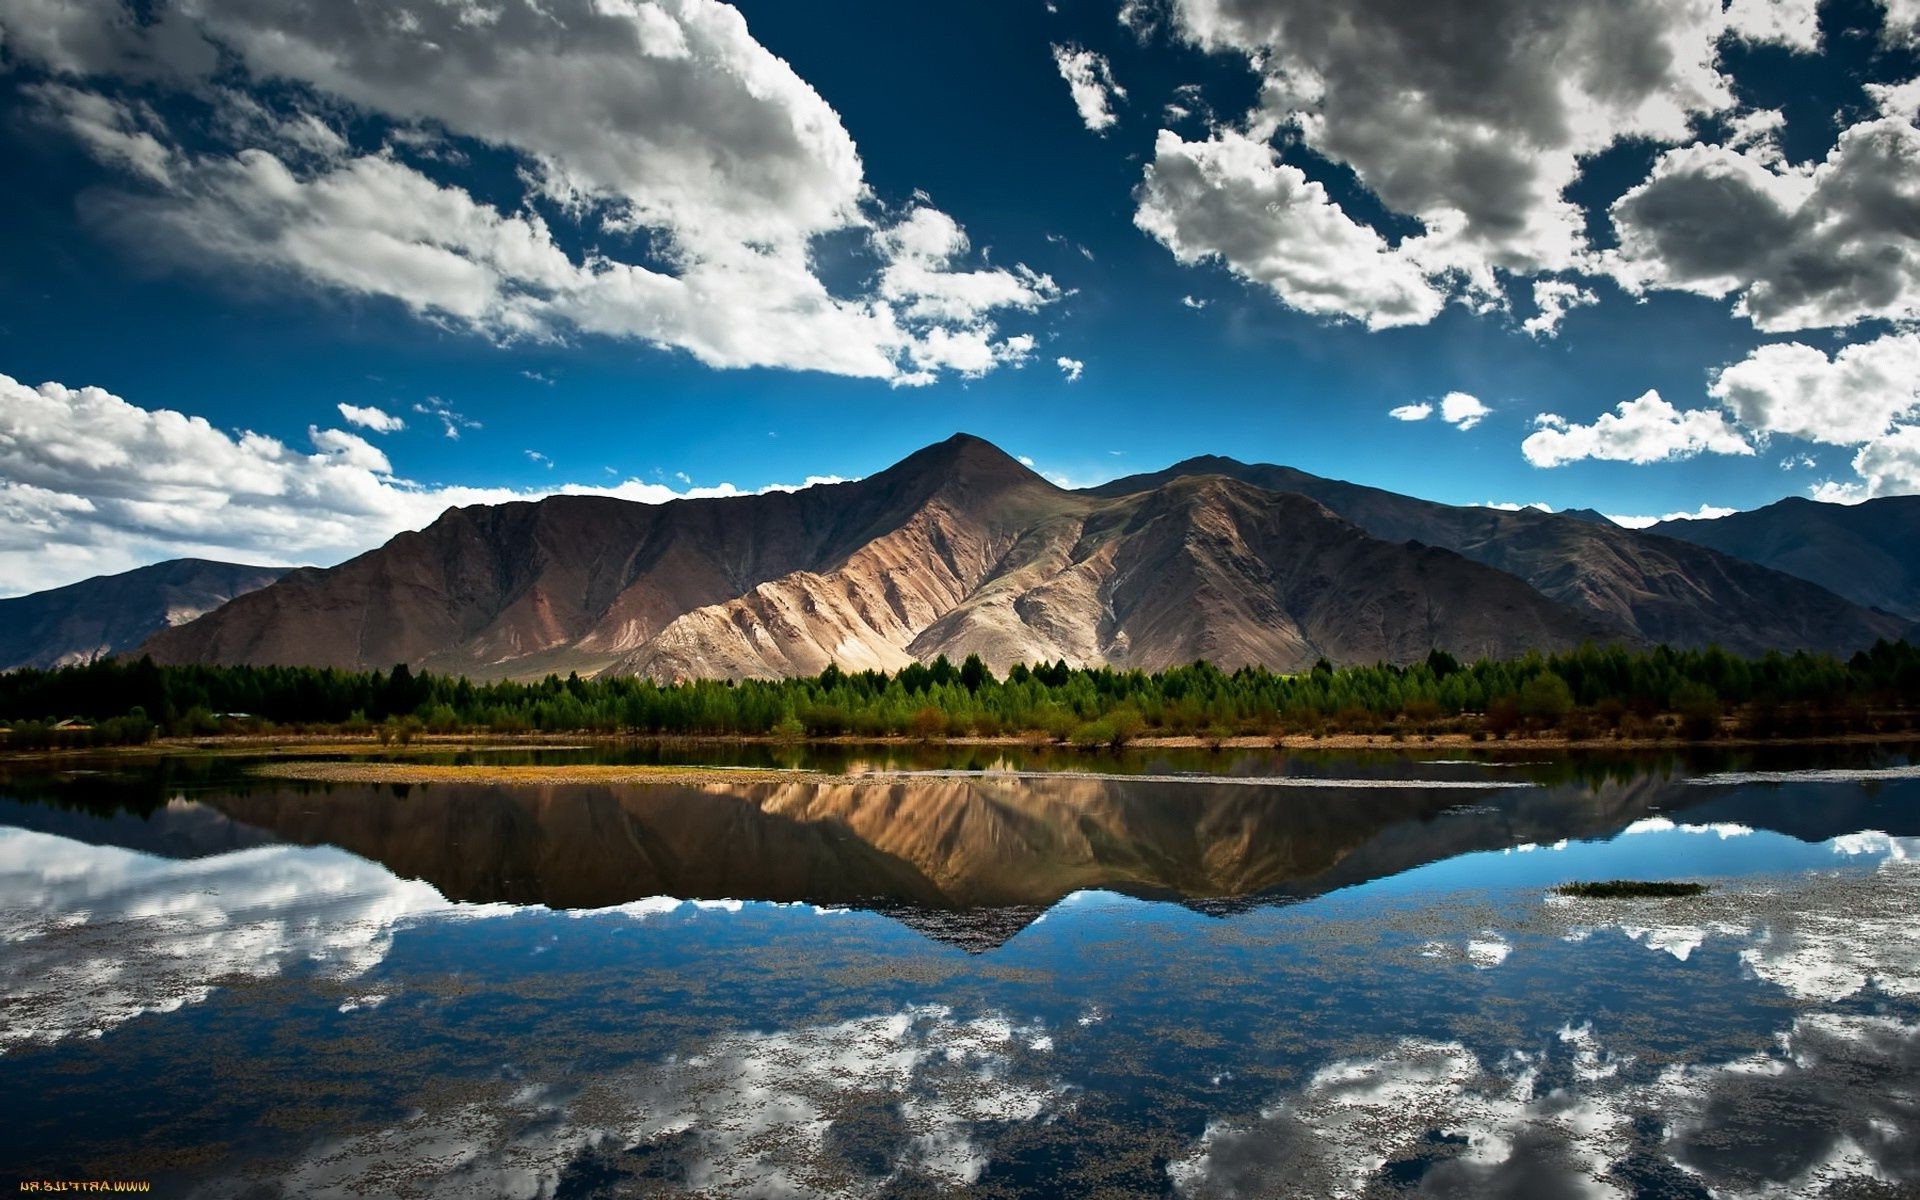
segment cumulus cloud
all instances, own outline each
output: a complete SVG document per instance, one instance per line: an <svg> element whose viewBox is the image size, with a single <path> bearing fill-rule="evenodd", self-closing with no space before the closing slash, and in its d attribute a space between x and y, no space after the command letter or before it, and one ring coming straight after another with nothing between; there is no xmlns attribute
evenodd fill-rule
<svg viewBox="0 0 1920 1200"><path fill-rule="evenodd" d="M1728 30L1751 42L1781 44L1806 53L1819 49L1819 32L1817 18L1817 0L1730 0L1725 14Z"/></svg>
<svg viewBox="0 0 1920 1200"><path fill-rule="evenodd" d="M1575 266L1585 247L1580 211L1562 193L1578 177L1581 160L1622 138L1687 141L1691 118L1731 107L1730 83L1716 68L1716 43L1726 24L1718 4L1533 5L1522 0L1458 0L1414 6L1389 0L1180 0L1174 10L1179 31L1201 48L1245 54L1263 75L1263 95L1248 131L1261 139L1284 126L1318 154L1347 166L1391 210L1418 219L1425 231L1402 249L1432 272L1460 271L1483 291L1492 288L1492 270L1557 270Z"/></svg>
<svg viewBox="0 0 1920 1200"><path fill-rule="evenodd" d="M1556 336L1566 315L1573 309L1598 304L1598 297L1593 291L1570 281L1555 279L1542 279L1532 283L1532 297L1538 313L1522 323L1523 330L1536 338Z"/></svg>
<svg viewBox="0 0 1920 1200"><path fill-rule="evenodd" d="M1693 457L1704 452L1734 455L1753 455L1755 449L1740 432L1728 423L1723 413L1713 410L1680 411L1663 399L1657 391L1649 390L1638 398L1623 402L1588 425L1576 425L1555 414L1542 414L1535 419L1536 430L1522 442L1522 454L1535 467L1554 467L1585 459L1646 463Z"/></svg>
<svg viewBox="0 0 1920 1200"><path fill-rule="evenodd" d="M220 430L199 416L140 407L98 388L43 384L35 389L0 375L0 541L0 592L27 592L171 557L194 556L275 564L335 563L409 529L422 528L450 506L508 502L557 493L609 495L653 504L684 497L741 494L732 484L679 491L633 479L605 487L569 484L529 492L508 488L430 487L399 477L380 449L344 429L309 428L310 451L253 432Z"/></svg>
<svg viewBox="0 0 1920 1200"><path fill-rule="evenodd" d="M1850 504L1885 495L1904 495L1920 493L1920 425L1899 426L1862 446L1851 462L1859 480L1846 482L1825 481L1811 489L1813 497L1819 500Z"/></svg>
<svg viewBox="0 0 1920 1200"><path fill-rule="evenodd" d="M1896 45L1911 44L1920 38L1920 0L1879 0L1884 12L1883 40L1889 44Z"/></svg>
<svg viewBox="0 0 1920 1200"><path fill-rule="evenodd" d="M1735 311L1763 330L1778 331L1848 325L1874 318L1910 321L1920 316L1920 244L1913 235L1920 218L1920 134L1909 107L1845 129L1823 161L1804 168L1786 165L1752 149L1700 144L1669 150L1657 160L1648 178L1615 201L1609 210L1621 244L1607 256L1614 277L1631 290L1674 289L1715 297L1735 296ZM1905 102L1896 89L1880 89L1883 108Z"/></svg>
<svg viewBox="0 0 1920 1200"><path fill-rule="evenodd" d="M1809 490L1817 500L1851 503L1878 496L1920 493L1920 334L1900 331L1829 352L1796 341L1760 345L1742 359L1713 373L1706 391L1723 409L1680 412L1652 391L1587 426L1575 425L1554 414L1542 414L1521 450L1535 466L1554 466L1585 457L1642 463L1690 457L1698 453L1751 454L1774 436L1855 448L1856 480L1825 480ZM1708 505L1697 514L1613 517L1617 523L1635 527L1666 519L1725 515ZM1813 467L1815 461L1803 451L1784 456L1782 469Z"/></svg>
<svg viewBox="0 0 1920 1200"><path fill-rule="evenodd" d="M1525 277L1568 272L1611 275L1631 291L1675 289L1734 299L1737 312L1770 331L1845 324L1878 316L1907 321L1920 311L1920 256L1910 235L1920 200L1913 89L1868 84L1880 115L1847 131L1821 165L1791 166L1778 147L1782 113L1740 105L1719 53L1728 37L1810 51L1818 48L1817 0L1535 5L1522 0L1452 0L1420 6L1388 0L1177 0L1172 9L1176 33L1203 49L1242 55L1261 78L1260 100L1239 122L1213 123L1214 134L1299 145L1345 169L1386 209L1418 227L1383 252L1441 297L1456 296L1478 312L1506 307L1499 272ZM1567 194L1590 160L1609 147L1632 138L1670 146L1647 179L1612 205L1619 248L1598 254L1587 237L1587 215ZM1271 221L1276 198L1251 189L1225 195L1155 191L1150 174L1166 160L1154 158L1139 204L1156 229L1177 224L1148 206L1233 204L1249 245L1220 256L1232 266L1296 255L1300 235ZM1535 337L1552 337L1569 310L1595 301L1593 292L1563 277L1534 280L1535 313L1521 327ZM1338 306L1301 304L1293 290L1274 288L1282 301L1309 312L1362 316L1373 297L1363 293ZM1396 307L1374 325L1431 321L1440 304ZM1913 27L1913 0L1887 0L1889 38ZM1379 269L1374 249L1353 238L1341 240L1363 277ZM1725 130L1723 145L1695 144L1701 128Z"/></svg>
<svg viewBox="0 0 1920 1200"><path fill-rule="evenodd" d="M1051 47L1053 59L1062 78L1067 82L1074 105L1088 131L1103 133L1117 122L1117 118L1113 111L1113 101L1126 99L1126 91L1115 82L1107 58L1097 53L1077 46L1056 44Z"/></svg>
<svg viewBox="0 0 1920 1200"><path fill-rule="evenodd" d="M712 367L769 366L922 383L951 359L934 341L986 344L988 364L1014 360L988 311L1048 303L1050 287L1024 270L919 271L928 292L912 291L889 236L896 222L873 198L852 138L820 95L752 38L738 11L715 0L664 0L640 4L507 0L484 11L420 0L396 0L379 20L349 21L292 0L199 0L145 24L108 0L15 0L0 6L0 36L15 55L73 74L130 78L146 60L164 61L172 73L146 72L215 100L216 117L190 136L172 136L145 111L106 96L99 80L44 90L44 113L141 186L90 201L92 217L176 261L217 269L238 264L331 292L390 298L425 318L501 341L601 335L681 349ZM460 138L499 148L517 157L526 195L506 209L407 162L408 155L457 160ZM817 270L818 243L827 236L868 238L883 280L850 297L830 291ZM309 114L268 111L260 97L279 89L368 115L392 130L377 146L353 146ZM256 90L251 96L212 85L206 48L217 45ZM548 220L578 224L588 249L565 251ZM53 12L71 37L28 29ZM113 37L83 37L82 8Z"/></svg>
<svg viewBox="0 0 1920 1200"><path fill-rule="evenodd" d="M1085 366L1083 361L1060 355L1056 360L1056 364L1062 372L1067 382L1071 383L1080 381Z"/></svg>
<svg viewBox="0 0 1920 1200"><path fill-rule="evenodd" d="M1895 422L1920 410L1920 334L1901 333L1847 346L1832 354L1794 341L1759 346L1743 360L1718 371L1708 390L1741 425L1763 434L1780 434L1826 444L1857 445L1884 435Z"/></svg>
<svg viewBox="0 0 1920 1200"><path fill-rule="evenodd" d="M1464 431L1474 427L1493 411L1476 397L1466 393L1456 391L1448 393L1442 400L1440 410L1442 420Z"/></svg>
<svg viewBox="0 0 1920 1200"><path fill-rule="evenodd" d="M357 406L342 402L336 406L342 418L350 424L381 433L398 432L406 427L403 419L374 406Z"/></svg>
<svg viewBox="0 0 1920 1200"><path fill-rule="evenodd" d="M1441 420L1463 431L1474 427L1493 411L1477 398L1467 393L1455 391L1443 397L1437 409ZM1428 401L1399 406L1389 410L1388 416L1400 421L1415 422L1426 420L1436 412L1436 406Z"/></svg>
<svg viewBox="0 0 1920 1200"><path fill-rule="evenodd" d="M1390 248L1376 231L1353 219L1299 168L1283 163L1264 141L1223 129L1204 141L1190 142L1162 129L1136 198L1135 225L1163 244L1184 264L1217 259L1236 275L1270 288L1286 305L1311 314L1362 321L1369 329L1427 323L1442 308L1445 299L1418 266Z"/></svg>

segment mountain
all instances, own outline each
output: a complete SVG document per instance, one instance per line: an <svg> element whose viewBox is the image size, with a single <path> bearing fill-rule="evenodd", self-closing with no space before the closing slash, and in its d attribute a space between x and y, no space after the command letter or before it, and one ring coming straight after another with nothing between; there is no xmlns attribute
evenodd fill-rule
<svg viewBox="0 0 1920 1200"><path fill-rule="evenodd" d="M1432 547L1391 545L1367 535L1304 496L1270 493L1225 478L1178 480L1149 493L1098 502L1054 490L1036 519L1010 527L937 503L825 574L805 573L770 582L742 597L684 615L616 669L657 678L815 673L834 660L844 667L896 669L917 660L978 654L999 671L1016 662L1064 660L1157 670L1205 658L1230 669L1255 662L1287 670L1306 668L1322 655L1338 662L1413 661L1438 644L1469 656L1510 654L1526 647L1567 647L1611 632L1494 571Z"/></svg>
<svg viewBox="0 0 1920 1200"><path fill-rule="evenodd" d="M994 669L1040 660L1155 670L1205 657L1230 670L1247 663L1298 671L1323 656L1338 663L1418 660L1436 646L1464 656L1505 656L1596 641L1848 651L1911 630L1905 619L1867 610L1811 582L1692 543L1557 514L1450 507L1274 467L1209 457L1087 491L1063 491L985 441L959 434L867 479L786 492L651 505L580 495L449 510L431 525L330 570L303 570L152 639L144 648L162 663L294 663L369 670L398 663L483 678L610 672L661 678L808 675L828 666L896 670L912 662L979 653Z"/></svg>
<svg viewBox="0 0 1920 1200"><path fill-rule="evenodd" d="M1909 636L1913 631L1908 619L1875 612L1806 578L1690 541L1622 528L1591 513L1572 514L1450 506L1269 464L1246 464L1230 458L1204 455L1155 473L1126 477L1087 491L1089 496L1111 498L1156 491L1181 478L1226 476L1267 490L1307 495L1370 534L1390 542L1415 541L1447 549L1520 578L1546 596L1605 624L1613 637L1685 646L1716 644L1736 653L1757 654L1773 648L1849 652L1882 637Z"/></svg>
<svg viewBox="0 0 1920 1200"><path fill-rule="evenodd" d="M1788 498L1765 507L1716 519L1678 519L1654 525L1649 532L1695 543L1815 582L1856 603L1920 620L1920 496L1885 497L1854 505L1823 503L1803 498Z"/></svg>
<svg viewBox="0 0 1920 1200"><path fill-rule="evenodd" d="M177 559L16 598L0 599L0 671L26 667L47 668L84 663L134 649L157 631L191 621L238 596L269 585L287 573L285 568L260 567L195 559Z"/></svg>
<svg viewBox="0 0 1920 1200"><path fill-rule="evenodd" d="M1157 669L1206 657L1229 668L1251 663L1300 670L1323 655L1338 662L1413 661L1438 644L1466 655L1505 655L1617 634L1506 575L1439 548L1384 543L1312 501L1221 478L1179 479L1149 492L1106 498L1061 490L986 442L960 434L866 480L783 493L650 504L575 496L449 511L432 525L331 570L302 570L199 621L158 634L145 648L161 662L268 662L376 669L397 662L480 677L525 677L570 670L671 677L766 677L841 667L895 669L917 659L978 653L997 669L1039 659Z"/></svg>

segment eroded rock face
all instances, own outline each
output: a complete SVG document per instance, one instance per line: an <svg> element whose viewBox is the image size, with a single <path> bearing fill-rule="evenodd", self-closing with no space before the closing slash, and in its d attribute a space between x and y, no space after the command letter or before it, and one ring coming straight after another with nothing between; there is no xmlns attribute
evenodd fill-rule
<svg viewBox="0 0 1920 1200"><path fill-rule="evenodd" d="M537 677L550 671L743 678L816 673L827 665L896 670L913 661L978 654L997 670L1039 660L1156 669L1206 658L1228 669L1251 664L1296 671L1324 656L1338 663L1417 660L1437 646L1468 657L1565 648L1584 640L1846 650L1907 631L1905 620L1865 609L1810 583L1711 550L1562 515L1451 508L1277 469L1208 458L1083 493L1061 490L981 439L958 435L866 480L787 493L647 505L589 496L450 510L431 526L328 571L298 571L197 621L156 635L146 647L160 662L279 663L373 669L400 663L483 678Z"/></svg>

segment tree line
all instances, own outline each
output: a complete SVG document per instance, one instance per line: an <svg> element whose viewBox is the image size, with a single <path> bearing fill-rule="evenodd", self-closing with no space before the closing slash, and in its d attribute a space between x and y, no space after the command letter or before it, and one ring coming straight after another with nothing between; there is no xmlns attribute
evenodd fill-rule
<svg viewBox="0 0 1920 1200"><path fill-rule="evenodd" d="M1800 736L1911 726L1920 705L1920 650L1904 641L1882 642L1847 659L1803 653L1744 658L1715 649L1639 651L1591 644L1563 653L1466 662L1437 649L1419 664L1336 667L1323 660L1304 673L1282 674L1254 666L1227 673L1204 661L1160 672L1068 667L1064 662L1015 666L1001 679L975 655L956 666L944 657L892 673L829 668L816 676L766 681L703 680L666 684L633 677L487 682L396 667L383 673L279 666L160 666L145 658L0 674L0 715L11 747L140 741L161 733L186 736L250 727L363 731L407 737L418 731L591 732L603 734L940 737L1027 734L1084 745L1118 744L1143 734L1193 734L1217 738L1245 734L1393 733L1405 736L1460 731L1499 739L1524 731L1558 730L1575 737L1678 734L1715 737L1731 722L1753 736Z"/></svg>

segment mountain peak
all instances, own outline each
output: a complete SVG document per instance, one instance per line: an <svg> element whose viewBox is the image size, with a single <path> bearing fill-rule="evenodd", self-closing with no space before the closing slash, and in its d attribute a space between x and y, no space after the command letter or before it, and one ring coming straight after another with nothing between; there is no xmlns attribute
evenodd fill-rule
<svg viewBox="0 0 1920 1200"><path fill-rule="evenodd" d="M952 482L976 488L982 486L995 487L1030 483L1053 487L1032 469L987 440L965 432L959 432L940 442L921 448L880 475L933 482L937 485Z"/></svg>

